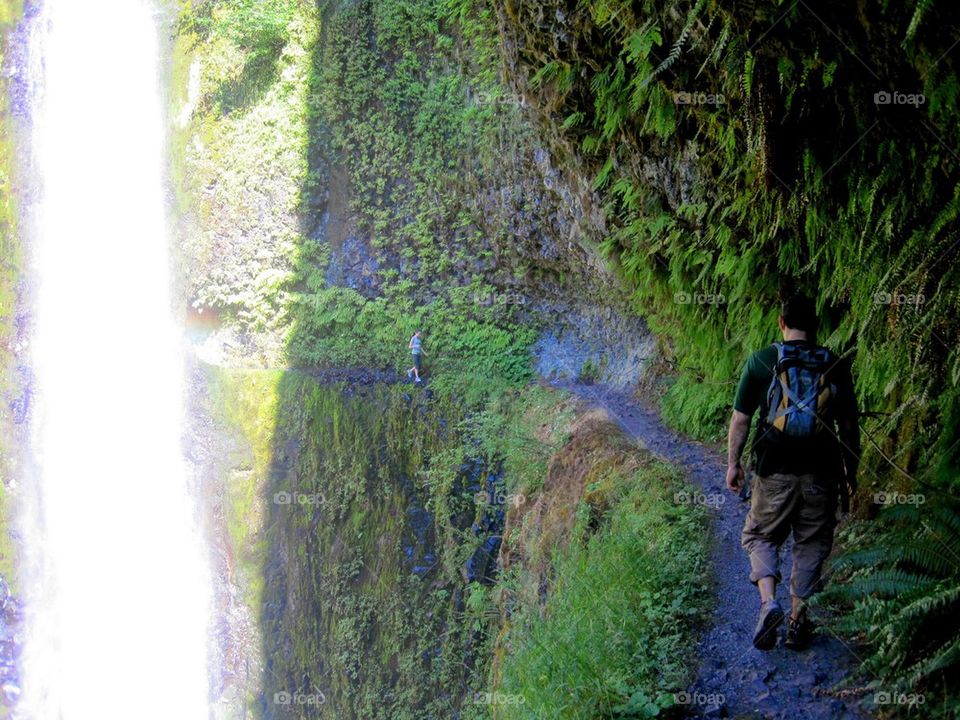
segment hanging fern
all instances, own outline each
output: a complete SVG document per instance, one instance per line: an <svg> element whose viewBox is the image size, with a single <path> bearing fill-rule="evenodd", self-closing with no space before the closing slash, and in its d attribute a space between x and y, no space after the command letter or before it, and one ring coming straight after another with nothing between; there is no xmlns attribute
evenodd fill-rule
<svg viewBox="0 0 960 720"><path fill-rule="evenodd" d="M934 4L934 0L917 0L914 12L905 34L905 42L912 41L915 37L917 31L924 18L929 12Z"/></svg>
<svg viewBox="0 0 960 720"><path fill-rule="evenodd" d="M698 0L689 13L685 24L671 48L668 55L657 67L654 72L655 76L669 69L679 58L691 32L694 24L698 16L706 4L706 0Z"/></svg>

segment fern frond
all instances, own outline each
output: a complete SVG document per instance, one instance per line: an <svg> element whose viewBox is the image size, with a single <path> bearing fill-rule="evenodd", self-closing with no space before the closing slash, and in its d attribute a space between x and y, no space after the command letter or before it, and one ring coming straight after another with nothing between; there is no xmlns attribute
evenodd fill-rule
<svg viewBox="0 0 960 720"><path fill-rule="evenodd" d="M864 576L857 577L846 586L850 597L869 595L876 595L882 597L890 597L902 594L916 593L927 589L936 583L925 575L910 572L900 569L882 569Z"/></svg>
<svg viewBox="0 0 960 720"><path fill-rule="evenodd" d="M928 14L934 3L934 0L918 0L912 17L905 33L905 42L912 41L924 17Z"/></svg>

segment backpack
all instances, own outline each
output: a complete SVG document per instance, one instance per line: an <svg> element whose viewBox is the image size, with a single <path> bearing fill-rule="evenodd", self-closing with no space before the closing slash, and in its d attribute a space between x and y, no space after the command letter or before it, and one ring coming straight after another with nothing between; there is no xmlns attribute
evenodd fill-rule
<svg viewBox="0 0 960 720"><path fill-rule="evenodd" d="M831 416L831 403L837 392L836 386L829 380L828 373L836 359L830 349L799 344L775 343L778 357L766 398L766 424L783 436L800 439L813 437L821 432Z"/></svg>

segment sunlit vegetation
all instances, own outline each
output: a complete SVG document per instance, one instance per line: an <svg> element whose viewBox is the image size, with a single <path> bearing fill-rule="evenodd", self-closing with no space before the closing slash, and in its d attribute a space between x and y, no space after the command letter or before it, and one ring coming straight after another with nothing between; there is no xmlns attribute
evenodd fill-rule
<svg viewBox="0 0 960 720"><path fill-rule="evenodd" d="M15 566L17 547L13 539L13 519L10 505L11 491L9 483L14 465L12 440L16 437L14 425L15 413L25 411L23 389L19 384L19 375L16 370L15 354L17 342L15 324L18 283L22 267L22 254L18 226L17 205L13 191L17 157L13 123L9 110L9 78L5 75L0 81L0 456L4 461L0 467L0 575L11 585L16 586ZM15 0L0 0L0 64L3 64L8 35L22 13L22 2Z"/></svg>

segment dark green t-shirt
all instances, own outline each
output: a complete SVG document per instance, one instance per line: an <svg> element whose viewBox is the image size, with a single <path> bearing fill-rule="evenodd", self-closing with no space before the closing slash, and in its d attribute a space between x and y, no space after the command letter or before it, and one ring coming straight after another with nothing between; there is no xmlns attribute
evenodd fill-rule
<svg viewBox="0 0 960 720"><path fill-rule="evenodd" d="M772 344L750 355L744 367L734 401L734 408L750 417L759 409L760 413L754 435L753 450L756 462L755 471L762 476L778 473L802 474L813 473L832 475L842 473L842 459L837 433L837 424L841 419L857 417L857 406L848 362L838 361L828 370L828 378L836 388L836 395L830 403L830 416L826 418L828 428L809 440L788 442L781 438L776 430L769 430L765 424L767 395L773 377L778 355L776 346ZM801 339L786 344L810 344Z"/></svg>

